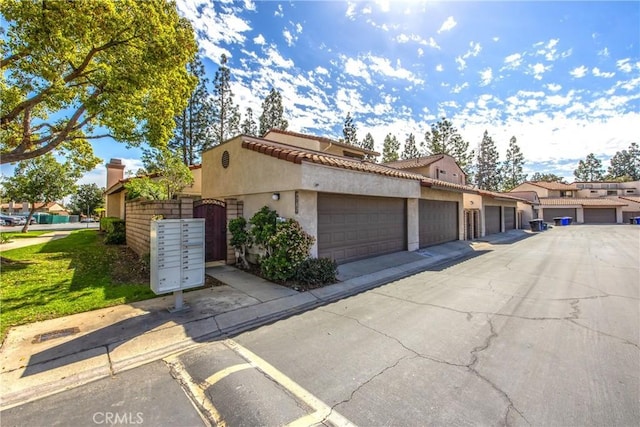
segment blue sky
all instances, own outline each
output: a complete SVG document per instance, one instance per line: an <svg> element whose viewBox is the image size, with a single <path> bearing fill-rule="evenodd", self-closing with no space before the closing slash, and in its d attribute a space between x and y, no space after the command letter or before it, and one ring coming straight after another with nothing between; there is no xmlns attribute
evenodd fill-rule
<svg viewBox="0 0 640 427"><path fill-rule="evenodd" d="M351 111L360 138L370 131L380 152L385 134L392 132L402 143L410 132L420 141L429 126L443 116L452 121L473 149L478 145L486 129L493 138L503 159L510 137L515 135L527 161L526 172L551 172L571 180L578 161L592 152L607 165L610 157L640 138L640 2L443 2L245 1L241 2L178 0L179 12L192 22L210 80L215 75L221 54L227 54L233 77L232 90L242 113L250 106L258 117L261 103L272 86L281 92L289 129L339 139L346 114ZM134 172L139 166L139 152L109 141L94 142L95 153L106 161L117 156ZM104 186L104 164L83 179Z"/></svg>

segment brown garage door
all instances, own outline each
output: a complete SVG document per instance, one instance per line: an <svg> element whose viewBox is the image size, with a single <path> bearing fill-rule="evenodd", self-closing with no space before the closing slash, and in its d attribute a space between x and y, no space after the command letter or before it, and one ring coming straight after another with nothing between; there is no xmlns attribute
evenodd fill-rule
<svg viewBox="0 0 640 427"><path fill-rule="evenodd" d="M501 221L500 206L485 206L485 217L486 235L494 234L501 232Z"/></svg>
<svg viewBox="0 0 640 427"><path fill-rule="evenodd" d="M627 224L629 224L631 218L640 217L640 211L626 211L628 212L623 212L623 222Z"/></svg>
<svg viewBox="0 0 640 427"><path fill-rule="evenodd" d="M383 254L400 251L407 249L406 203L405 199L340 195L335 194L318 193L318 256L331 258L341 263Z"/></svg>
<svg viewBox="0 0 640 427"><path fill-rule="evenodd" d="M505 230L509 230L516 229L516 221L515 208L509 207L505 207L504 209L505 225Z"/></svg>
<svg viewBox="0 0 640 427"><path fill-rule="evenodd" d="M616 212L615 208L584 208L584 223L616 223Z"/></svg>
<svg viewBox="0 0 640 427"><path fill-rule="evenodd" d="M560 217L571 217L573 222L575 222L577 217L575 208L544 208L543 213L543 218L545 222L554 223L553 218Z"/></svg>
<svg viewBox="0 0 640 427"><path fill-rule="evenodd" d="M450 201L422 200L419 201L419 247L424 247L456 240L459 238L458 223L458 203Z"/></svg>

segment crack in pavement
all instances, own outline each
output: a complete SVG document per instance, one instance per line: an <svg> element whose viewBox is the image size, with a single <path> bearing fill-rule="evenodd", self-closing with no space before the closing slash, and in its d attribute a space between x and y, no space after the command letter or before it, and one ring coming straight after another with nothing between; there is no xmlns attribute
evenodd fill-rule
<svg viewBox="0 0 640 427"><path fill-rule="evenodd" d="M565 319L575 325L583 328L595 333L619 340L625 344L630 345L634 347L640 351L640 345L621 337L614 335L601 331L594 329L582 324L578 323L579 322L575 321L580 319L574 319Z"/></svg>
<svg viewBox="0 0 640 427"><path fill-rule="evenodd" d="M406 359L421 358L458 368L463 368L488 384L506 400L507 406L504 417L505 425L508 425L508 417L511 410L516 411L530 426L531 424L522 413L514 404L511 398L507 393L477 371L475 366L479 360L477 354L486 350L490 347L492 340L499 336L496 332L491 318L489 314L486 315L490 330L490 334L485 339L483 343L470 351L471 359L469 363L465 364L460 364L451 362L421 353L409 347L397 338L387 334L361 322L359 319L343 314L337 313L323 309L319 309L320 311L354 321L359 325L376 333L394 341L406 350L414 354L414 357L404 356L397 360L394 364L387 367L357 387L351 394L349 398L337 403L331 407L331 410L342 404L349 402L357 392L374 379L390 369L398 365L401 361Z"/></svg>

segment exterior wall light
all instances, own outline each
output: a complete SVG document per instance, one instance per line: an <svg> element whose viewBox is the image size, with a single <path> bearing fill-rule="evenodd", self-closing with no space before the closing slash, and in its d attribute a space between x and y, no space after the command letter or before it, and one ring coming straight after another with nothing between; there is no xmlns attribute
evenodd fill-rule
<svg viewBox="0 0 640 427"><path fill-rule="evenodd" d="M272 199L275 201L278 201L280 198L280 193L276 192L275 191L272 195Z"/></svg>

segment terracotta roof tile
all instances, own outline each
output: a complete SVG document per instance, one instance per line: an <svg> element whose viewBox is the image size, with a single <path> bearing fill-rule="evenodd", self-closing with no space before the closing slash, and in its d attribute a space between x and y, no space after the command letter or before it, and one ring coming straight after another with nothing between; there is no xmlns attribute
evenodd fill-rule
<svg viewBox="0 0 640 427"><path fill-rule="evenodd" d="M382 163L386 166L392 167L398 169L405 169L419 167L423 167L431 164L443 158L445 156L442 154L436 154L438 155L425 156L417 158L401 160L392 162Z"/></svg>
<svg viewBox="0 0 640 427"><path fill-rule="evenodd" d="M566 184L558 182L533 181L527 183L543 188L550 190L577 190L577 186L573 184Z"/></svg>
<svg viewBox="0 0 640 427"><path fill-rule="evenodd" d="M574 205L589 206L624 206L628 203L614 199L600 198L540 198L540 205L544 207L545 206L570 206Z"/></svg>
<svg viewBox="0 0 640 427"><path fill-rule="evenodd" d="M624 201L630 201L634 203L640 203L640 197L636 196L620 196L619 198L623 200Z"/></svg>

